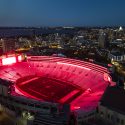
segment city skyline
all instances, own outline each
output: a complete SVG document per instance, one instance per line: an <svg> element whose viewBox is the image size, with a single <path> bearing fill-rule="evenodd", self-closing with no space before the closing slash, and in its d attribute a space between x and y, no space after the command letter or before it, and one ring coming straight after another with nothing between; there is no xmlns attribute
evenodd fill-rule
<svg viewBox="0 0 125 125"><path fill-rule="evenodd" d="M0 26L13 26L17 27L30 26L36 27L43 26L125 26L125 19L124 15L125 7L125 1L123 0L120 1L116 0L117 1L111 0L104 0L106 1L100 0L93 0L95 1L89 0L65 0L61 1L55 0L37 0L37 2L34 0L26 0L28 1L20 0L22 1L16 0L1 0L0 3L0 9L1 7L0 16Z"/></svg>

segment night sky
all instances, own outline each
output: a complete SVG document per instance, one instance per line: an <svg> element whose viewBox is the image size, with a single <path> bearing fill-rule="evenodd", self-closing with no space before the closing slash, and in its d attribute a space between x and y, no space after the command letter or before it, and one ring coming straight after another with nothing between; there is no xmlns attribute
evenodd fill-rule
<svg viewBox="0 0 125 125"><path fill-rule="evenodd" d="M117 26L121 26L125 25L125 0L0 0L0 26L51 26L113 26L113 25Z"/></svg>

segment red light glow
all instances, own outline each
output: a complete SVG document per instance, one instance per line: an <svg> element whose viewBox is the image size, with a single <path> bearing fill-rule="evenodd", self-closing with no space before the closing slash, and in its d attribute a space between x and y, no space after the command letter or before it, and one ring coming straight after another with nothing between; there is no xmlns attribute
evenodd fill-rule
<svg viewBox="0 0 125 125"><path fill-rule="evenodd" d="M59 57L45 56L41 56L39 57L35 56L31 57L27 57L27 61L21 61L24 59L23 56L19 55L13 55L13 56L2 59L2 64L5 65L9 65L7 66L0 66L1 71L0 78L8 80L13 82L15 87L15 92L9 93L12 94L16 94L22 95L25 97L33 99L40 101L44 101L58 103L62 106L59 107L60 114L63 109L63 105L66 104L70 104L70 109L77 112L78 110L89 111L95 109L96 109L97 105L103 94L108 85L114 85L116 84L112 82L112 79L108 73L109 73L107 69L98 65L88 62L71 59ZM15 63L14 65L10 65L8 64L12 64ZM21 63L16 63L16 62L20 62Z"/></svg>
<svg viewBox="0 0 125 125"><path fill-rule="evenodd" d="M111 79L108 75L108 81L111 82Z"/></svg>
<svg viewBox="0 0 125 125"><path fill-rule="evenodd" d="M22 60L22 56L20 56L22 55L18 56L18 61L21 62Z"/></svg>
<svg viewBox="0 0 125 125"><path fill-rule="evenodd" d="M91 93L89 92L93 91L89 88L87 90L87 92Z"/></svg>
<svg viewBox="0 0 125 125"><path fill-rule="evenodd" d="M80 109L80 106L71 106L71 110L74 111L72 110L76 110Z"/></svg>
<svg viewBox="0 0 125 125"><path fill-rule="evenodd" d="M109 67L112 67L112 64L108 64Z"/></svg>
<svg viewBox="0 0 125 125"><path fill-rule="evenodd" d="M11 64L16 63L16 57L10 57L2 59L2 65L7 65Z"/></svg>
<svg viewBox="0 0 125 125"><path fill-rule="evenodd" d="M59 62L56 63L61 64L62 64L70 66L75 66L73 67L81 68L87 70L89 70L90 72L91 69L85 67L72 64L65 63Z"/></svg>

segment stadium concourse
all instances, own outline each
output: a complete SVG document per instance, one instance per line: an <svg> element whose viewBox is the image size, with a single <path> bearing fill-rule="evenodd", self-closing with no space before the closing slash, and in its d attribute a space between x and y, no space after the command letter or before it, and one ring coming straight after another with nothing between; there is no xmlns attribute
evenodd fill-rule
<svg viewBox="0 0 125 125"><path fill-rule="evenodd" d="M14 95L19 94L29 98L41 101L53 102L55 103L66 104L70 104L71 110L72 111L77 113L75 114L83 114L90 111L95 110L96 110L98 103L108 85L114 85L107 69L107 68L91 63L83 61L72 59L59 57L45 56L29 56L26 61L21 61L15 62L18 60L11 61L11 64L8 64L8 61L4 60L2 61L3 65L3 66L0 67L0 78L13 82L14 84L15 91L14 91L10 94ZM21 60L21 57L18 57L19 60Z"/></svg>

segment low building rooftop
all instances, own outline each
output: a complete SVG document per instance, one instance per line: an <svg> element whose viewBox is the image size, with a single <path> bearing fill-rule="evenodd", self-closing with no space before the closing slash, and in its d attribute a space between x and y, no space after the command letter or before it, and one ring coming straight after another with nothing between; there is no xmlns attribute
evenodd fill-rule
<svg viewBox="0 0 125 125"><path fill-rule="evenodd" d="M125 90L122 88L120 88L116 86L113 87L113 86L109 87L108 87L105 92L103 96L102 97L101 101L99 102L101 102L100 105L104 106L112 110L119 112L123 114L125 114Z"/></svg>

